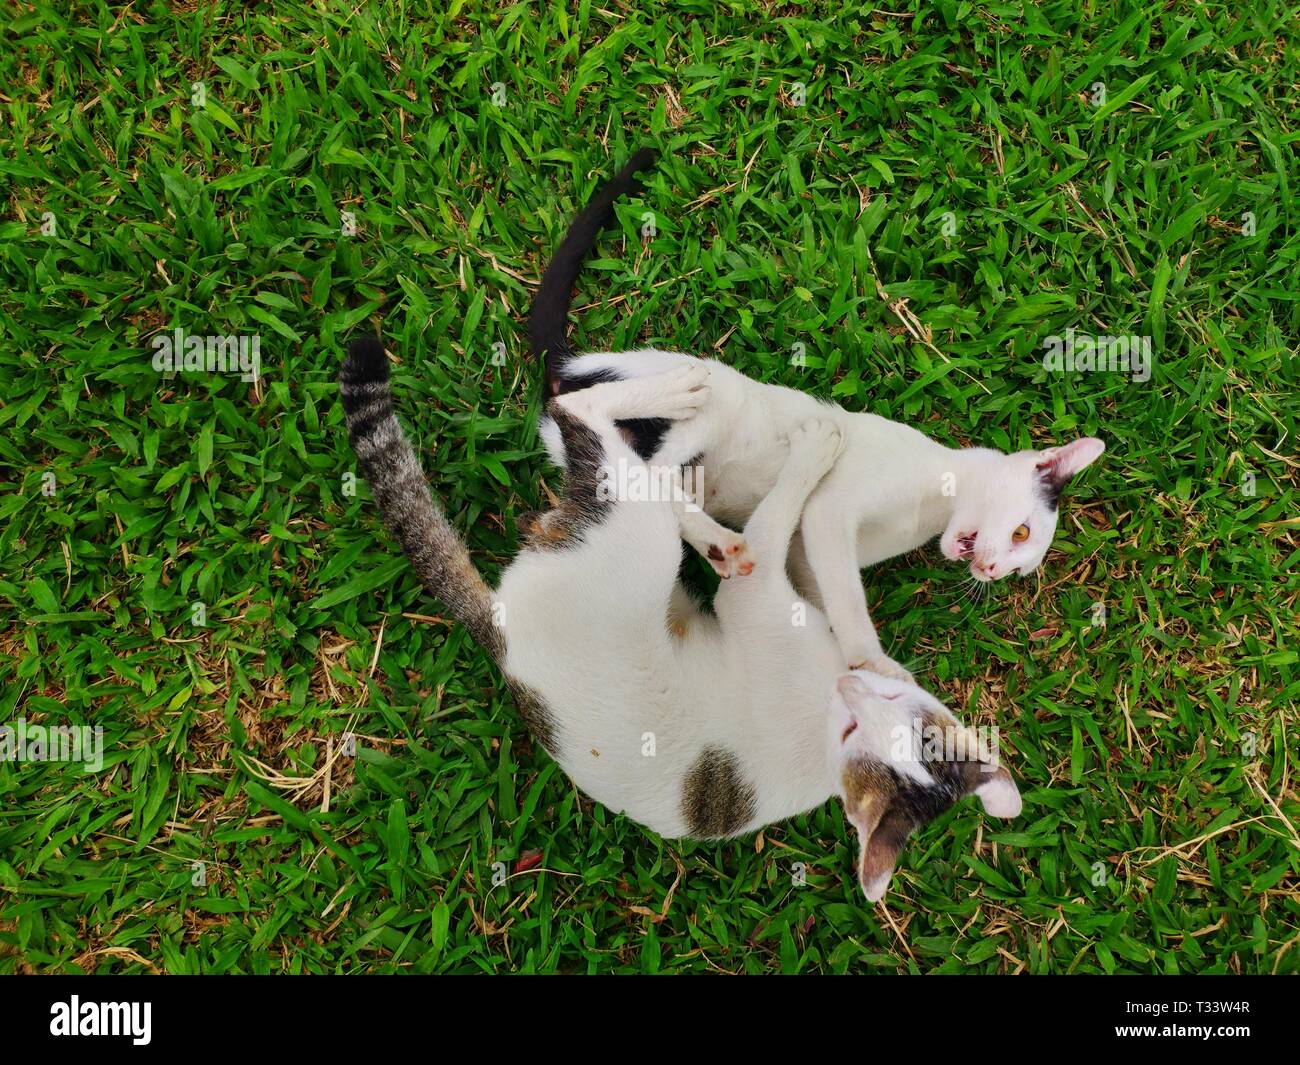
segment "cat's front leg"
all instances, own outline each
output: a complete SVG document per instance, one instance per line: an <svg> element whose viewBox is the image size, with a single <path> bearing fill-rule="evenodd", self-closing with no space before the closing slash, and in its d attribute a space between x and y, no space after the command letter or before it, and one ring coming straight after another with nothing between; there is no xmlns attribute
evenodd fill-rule
<svg viewBox="0 0 1300 1065"><path fill-rule="evenodd" d="M912 674L885 653L869 614L857 559L857 538L856 519L847 511L844 498L829 485L810 499L805 509L802 526L804 548L828 619L848 666L852 668L866 668L885 676L911 682Z"/></svg>
<svg viewBox="0 0 1300 1065"><path fill-rule="evenodd" d="M746 524L744 534L758 561L758 568L754 574L729 583L719 589L714 601L715 611L724 628L753 622L756 617L770 616L769 610L787 611L798 598L789 580L784 563L805 502L810 494L838 457L843 445L840 429L830 420L811 419L791 433L789 455L771 490L762 500Z"/></svg>
<svg viewBox="0 0 1300 1065"><path fill-rule="evenodd" d="M784 577L786 556L806 501L843 450L843 440L839 428L830 420L810 419L790 434L790 453L772 489L759 504L745 526L745 535L757 557Z"/></svg>

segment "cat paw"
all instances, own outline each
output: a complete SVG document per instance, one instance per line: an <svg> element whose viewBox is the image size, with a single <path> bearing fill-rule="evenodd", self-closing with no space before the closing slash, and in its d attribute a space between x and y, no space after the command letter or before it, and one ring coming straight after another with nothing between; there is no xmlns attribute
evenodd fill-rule
<svg viewBox="0 0 1300 1065"><path fill-rule="evenodd" d="M809 474L819 478L829 471L842 451L844 444L840 430L832 421L821 419L809 419L790 434L790 461L799 463L807 468Z"/></svg>
<svg viewBox="0 0 1300 1065"><path fill-rule="evenodd" d="M652 378L643 378L638 382L652 387L652 392L646 398L644 404L639 404L634 417L656 417L679 421L691 418L704 406L711 394L707 383L710 375L710 367L701 362L691 362Z"/></svg>
<svg viewBox="0 0 1300 1065"><path fill-rule="evenodd" d="M850 669L866 669L879 675L909 683L915 683L913 675L901 665L886 655L868 655L850 665Z"/></svg>
<svg viewBox="0 0 1300 1065"><path fill-rule="evenodd" d="M726 579L736 575L747 576L753 571L755 563L749 553L745 539L738 534L724 530L717 536L716 541L709 544L704 556L714 570L721 578Z"/></svg>

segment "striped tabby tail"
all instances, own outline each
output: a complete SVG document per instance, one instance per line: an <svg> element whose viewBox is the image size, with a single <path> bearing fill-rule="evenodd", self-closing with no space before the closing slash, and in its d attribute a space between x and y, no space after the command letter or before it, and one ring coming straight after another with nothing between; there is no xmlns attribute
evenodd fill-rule
<svg viewBox="0 0 1300 1065"><path fill-rule="evenodd" d="M430 594L443 602L478 642L499 662L505 654L503 630L494 623L491 591L477 571L460 536L432 498L418 458L395 417L389 381L389 367L381 342L374 337L351 341L338 381L350 440L386 524L399 541L418 578Z"/></svg>

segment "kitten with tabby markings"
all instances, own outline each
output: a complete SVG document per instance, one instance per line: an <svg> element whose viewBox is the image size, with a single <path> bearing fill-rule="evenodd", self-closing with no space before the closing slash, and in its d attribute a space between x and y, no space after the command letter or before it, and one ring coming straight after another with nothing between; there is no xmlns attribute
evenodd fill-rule
<svg viewBox="0 0 1300 1065"><path fill-rule="evenodd" d="M847 664L908 680L911 674L885 653L869 614L859 570L921 546L938 535L941 552L950 560L969 562L971 578L982 583L1037 570L1053 540L1063 486L1105 451L1102 440L1086 436L1059 447L1005 454L988 448L947 448L908 426L867 413L852 413L793 389L756 382L717 361L656 349L576 355L567 344L566 323L572 287L599 231L612 219L615 199L641 190L635 174L655 162L656 152L642 148L578 215L542 276L530 317L530 348L545 361L546 396L565 396L597 384L658 374L692 365L710 368L711 402L687 423L646 417L620 420L620 431L639 456L661 465L667 452L687 456L702 474L703 493L679 509L684 537L725 579L753 564L745 537L718 523L743 524L771 489L785 461L785 441L796 426L814 417L835 423L845 442L845 454L810 497L787 564L798 590L824 609ZM544 418L541 433L554 462L565 466L567 453L557 424Z"/></svg>
<svg viewBox="0 0 1300 1065"><path fill-rule="evenodd" d="M480 577L461 540L431 496L417 457L394 416L385 353L376 339L353 342L339 378L351 443L383 516L427 590L443 602L497 662L530 730L584 793L666 837L722 838L740 835L813 808L837 794L860 838L858 877L868 899L882 898L908 833L971 793L996 817L1014 817L1022 805L1011 775L941 703L913 683L846 669L825 617L812 607L794 624L800 603L780 564L761 565L720 588L711 614L698 610L678 581L681 529L673 500L621 501L605 489L611 467L646 465L615 426L622 419L651 418L686 426L710 403L711 368L694 362L630 381L602 384L552 399L547 413L564 444L568 467L561 503L541 518L493 592ZM759 561L784 558L806 500L837 458L843 439L832 421L813 418L792 429L769 491L744 526L747 547ZM680 463L691 457L668 442L660 457ZM959 739L954 745L928 743L936 730Z"/></svg>

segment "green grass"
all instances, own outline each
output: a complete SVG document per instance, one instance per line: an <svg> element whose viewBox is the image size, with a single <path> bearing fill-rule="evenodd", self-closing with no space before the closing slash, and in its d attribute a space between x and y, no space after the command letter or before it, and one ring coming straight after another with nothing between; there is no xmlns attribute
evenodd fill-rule
<svg viewBox="0 0 1300 1065"><path fill-rule="evenodd" d="M103 726L105 767L0 763L0 972L699 971L1300 972L1300 681L1297 566L1297 32L1291 4L965 3L895 0L879 15L837 3L776 7L687 2L671 13L581 1L575 13L471 4L165 4L152 0L127 11L80 3L71 17L6 3L0 65L0 325L0 719ZM974 604L960 601L960 572L930 547L866 575L871 605L895 654L969 722L995 726L1027 800L1021 819L999 824L965 802L909 843L884 910L866 905L852 877L853 836L836 804L725 846L663 841L581 797L525 732L491 664L419 589L352 472L334 380L344 338L379 325L401 363L395 385L437 491L491 575L512 555L516 514L539 505L548 470L536 434L540 369L527 360L522 322L546 256L596 183L643 141L664 151L642 203L628 203L582 279L576 343L606 349L646 342L717 355L745 372L915 424L942 441L1014 448L1095 432L1109 452L1066 496L1058 539L1041 572ZM1045 373L1042 339L1070 328L1152 337L1153 378ZM194 334L260 334L264 378L154 372L152 336L179 326Z"/></svg>

